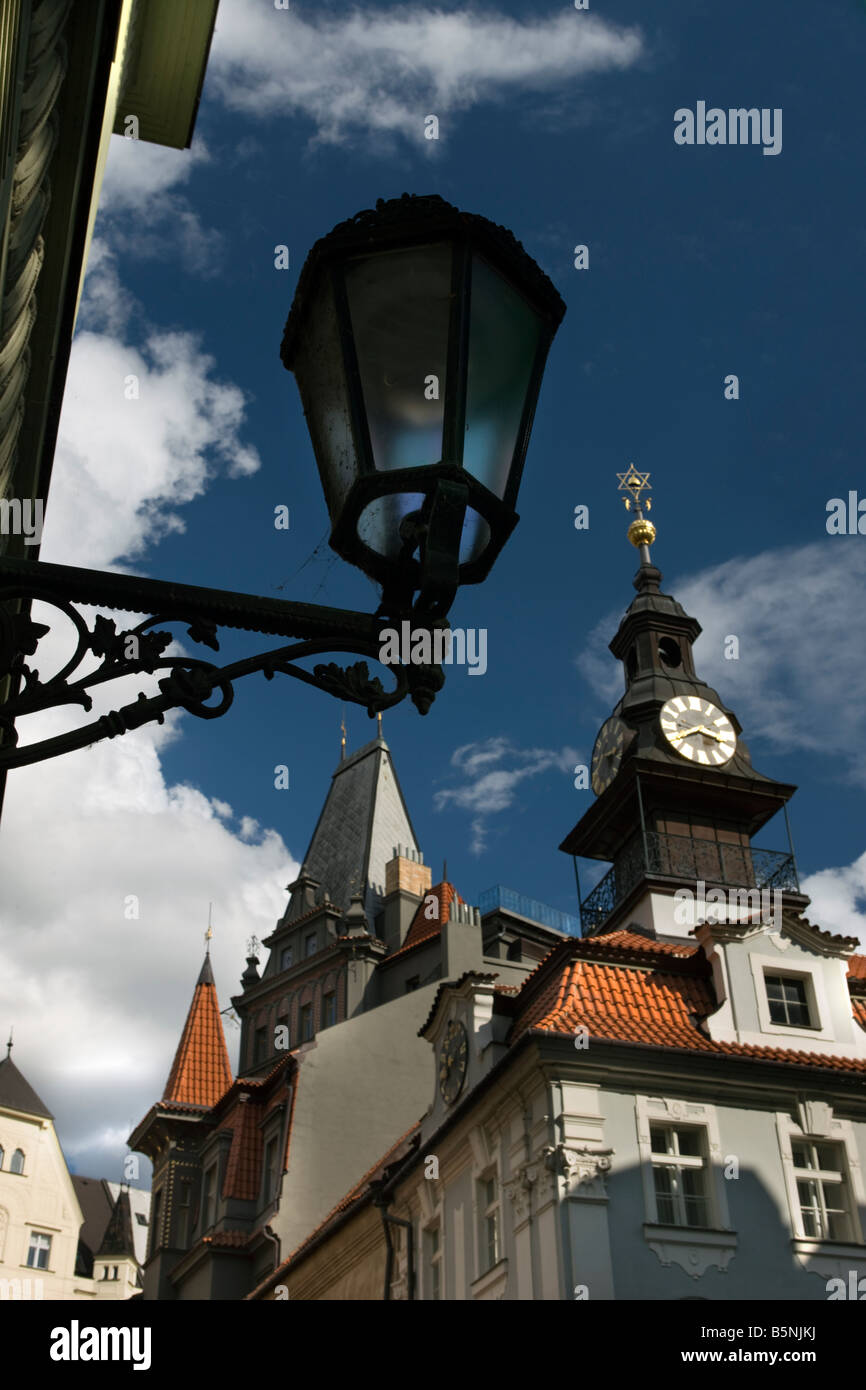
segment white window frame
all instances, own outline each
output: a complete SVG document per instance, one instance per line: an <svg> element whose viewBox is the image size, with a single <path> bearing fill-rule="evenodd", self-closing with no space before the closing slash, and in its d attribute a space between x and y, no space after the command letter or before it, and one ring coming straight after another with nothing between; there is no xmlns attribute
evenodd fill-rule
<svg viewBox="0 0 866 1390"><path fill-rule="evenodd" d="M635 1099L639 1151L644 1191L646 1220L649 1224L677 1230L686 1235L691 1231L697 1239L704 1230L731 1231L717 1114L714 1106L665 1098L638 1095ZM706 1173L707 1214L710 1225L706 1227L671 1226L659 1219L654 1176L655 1166L650 1134L650 1125L702 1130L703 1166Z"/></svg>
<svg viewBox="0 0 866 1390"><path fill-rule="evenodd" d="M494 1165L476 1177L476 1238L478 1279L487 1274L499 1264L503 1257L502 1191L497 1167ZM495 1223L494 1259L490 1261L488 1257L489 1244L488 1235L488 1222L492 1217ZM482 1193L489 1183L493 1183L494 1197L492 1201L482 1200Z"/></svg>
<svg viewBox="0 0 866 1390"><path fill-rule="evenodd" d="M824 984L823 971L820 964L812 965L798 958L796 965L781 961L779 957L751 953L750 958L761 1033L797 1038L805 1044L815 1039L834 1041L834 1035L830 1026L831 1014ZM806 1000L811 1022L809 1027L775 1023L771 1020L766 980L767 974L799 979L805 984Z"/></svg>
<svg viewBox="0 0 866 1390"><path fill-rule="evenodd" d="M49 1262L52 1250L52 1235L43 1231L30 1229L26 1263L26 1267L39 1270L50 1270ZM38 1257L44 1251L46 1257L44 1265L38 1262ZM33 1261L30 1257L31 1253L37 1255ZM41 1242L48 1242L44 1246Z"/></svg>
<svg viewBox="0 0 866 1390"><path fill-rule="evenodd" d="M853 1124L849 1121L834 1119L827 1123L827 1133L809 1133L786 1112L776 1112L777 1133L788 1202L791 1229L797 1254L826 1248L837 1249L841 1246L864 1246L864 1236L859 1211L866 1203L862 1171ZM797 1183L797 1174L806 1172L795 1167L792 1148L792 1142L821 1142L834 1144L841 1148L845 1164L844 1178L846 1182L849 1202L848 1216L851 1230L851 1239L846 1243L805 1235ZM812 1172L812 1178L820 1175Z"/></svg>
<svg viewBox="0 0 866 1390"><path fill-rule="evenodd" d="M715 1212L712 1191L712 1168L709 1158L706 1130L704 1126L659 1118L651 1123L650 1138L650 1158L653 1180L653 1190L658 1218L659 1195L657 1190L656 1175L660 1169L675 1169L679 1172L688 1171L700 1172L702 1176L701 1189L701 1199L707 1217L711 1218ZM670 1200L679 1219L659 1224L672 1225L684 1230L702 1230L714 1228L710 1219L696 1226L685 1219L688 1210L685 1195L676 1179L672 1184ZM652 1128L657 1128L673 1134L677 1146L673 1153L666 1151L664 1158L658 1150L652 1147ZM698 1137L699 1154L695 1155L679 1154L679 1135L686 1132L695 1133Z"/></svg>
<svg viewBox="0 0 866 1390"><path fill-rule="evenodd" d="M437 1219L422 1228L423 1254L422 1266L423 1270L422 1280L423 1284L422 1293L423 1298L430 1301L443 1301L444 1277L444 1261L442 1235L442 1224L437 1212ZM434 1234L439 1242L435 1253L430 1253L430 1243ZM438 1294L433 1295L434 1271L438 1279Z"/></svg>

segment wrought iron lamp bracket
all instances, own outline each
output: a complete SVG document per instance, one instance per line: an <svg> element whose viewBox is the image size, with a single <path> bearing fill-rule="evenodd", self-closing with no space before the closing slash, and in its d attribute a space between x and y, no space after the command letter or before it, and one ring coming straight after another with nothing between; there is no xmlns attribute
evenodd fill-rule
<svg viewBox="0 0 866 1390"><path fill-rule="evenodd" d="M363 659L350 665L318 664L311 671L295 664L303 658L326 653L348 653L379 662L382 628L409 618L416 630L448 625L417 610L370 614L33 561L0 558L0 769L28 765L123 734L151 722L163 723L167 711L179 707L205 720L223 716L234 701L234 682L248 674L288 675L342 699L365 707L371 716L409 697L424 715L445 681L440 665L386 665L394 686L388 691ZM137 698L73 730L20 747L14 721L31 714L76 704L88 712L93 708L92 689L114 680L165 671L158 680L159 694L138 693ZM199 655L164 655L175 636L161 627L171 623L185 623L187 636L198 646L219 650L219 629L242 630L296 640L221 666ZM38 599L72 622L77 639L75 650L59 671L44 680L30 661L52 626L32 620L29 605ZM97 613L91 625L76 605L149 615L120 632L114 619Z"/></svg>

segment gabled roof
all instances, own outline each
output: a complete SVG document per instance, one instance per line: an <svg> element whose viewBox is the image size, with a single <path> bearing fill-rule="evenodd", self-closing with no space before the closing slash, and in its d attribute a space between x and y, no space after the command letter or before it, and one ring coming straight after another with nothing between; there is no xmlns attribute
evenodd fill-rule
<svg viewBox="0 0 866 1390"><path fill-rule="evenodd" d="M331 786L304 860L304 870L328 893L333 904L344 913L349 908L353 892L359 889L364 893L364 907L371 925L378 908L380 896L384 894L385 868L398 844L417 850L418 845L387 743L379 736L342 761L333 774ZM293 912L294 894L283 921L293 920Z"/></svg>
<svg viewBox="0 0 866 1390"><path fill-rule="evenodd" d="M112 1211L97 1253L97 1257L115 1256L136 1259L135 1245L133 1234L131 1208L128 1192L124 1189L119 1194Z"/></svg>
<svg viewBox="0 0 866 1390"><path fill-rule="evenodd" d="M389 955L383 964L387 963L420 945L430 941L439 936L443 925L449 921L452 901L456 900L462 904L463 900L450 883L443 881L427 890L423 901L419 904L404 941L400 948ZM437 907L435 916L428 916L429 900L430 895L436 897Z"/></svg>
<svg viewBox="0 0 866 1390"><path fill-rule="evenodd" d="M8 1054L0 1063L0 1107L26 1114L54 1120L53 1116L13 1062Z"/></svg>
<svg viewBox="0 0 866 1390"><path fill-rule="evenodd" d="M209 954L205 959L195 989L183 1032L161 1100L185 1106L212 1107L232 1083L232 1078Z"/></svg>

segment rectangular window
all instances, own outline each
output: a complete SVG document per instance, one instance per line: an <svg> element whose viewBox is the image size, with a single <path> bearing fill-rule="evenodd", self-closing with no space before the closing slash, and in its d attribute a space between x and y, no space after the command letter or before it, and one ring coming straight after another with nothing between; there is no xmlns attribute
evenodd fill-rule
<svg viewBox="0 0 866 1390"><path fill-rule="evenodd" d="M441 1300L441 1267L442 1257L440 1243L440 1229L437 1225L424 1231L426 1272L425 1283L425 1290L427 1298L431 1300Z"/></svg>
<svg viewBox="0 0 866 1390"><path fill-rule="evenodd" d="M335 992L329 992L323 995L323 1012L322 1027L328 1027L335 1025L337 1020L337 1004Z"/></svg>
<svg viewBox="0 0 866 1390"><path fill-rule="evenodd" d="M307 957L313 956L317 950L317 933L311 933L306 937L305 948L305 953Z"/></svg>
<svg viewBox="0 0 866 1390"><path fill-rule="evenodd" d="M293 946L290 944L283 947L280 956L280 966L281 970L285 970L291 967L293 963Z"/></svg>
<svg viewBox="0 0 866 1390"><path fill-rule="evenodd" d="M311 1002L301 1006L300 1011L300 1033L302 1042L312 1039L313 1035L313 1012Z"/></svg>
<svg viewBox="0 0 866 1390"><path fill-rule="evenodd" d="M500 1257L499 1209L495 1176L483 1178L478 1184L479 1252L480 1274L484 1273L495 1265Z"/></svg>
<svg viewBox="0 0 866 1390"><path fill-rule="evenodd" d="M177 1233L177 1246L184 1250L188 1245L190 1230L191 1184L189 1180L181 1180L179 1185Z"/></svg>
<svg viewBox="0 0 866 1390"><path fill-rule="evenodd" d="M803 1231L806 1237L843 1242L854 1239L850 1217L851 1201L842 1146L836 1143L793 1140L791 1145Z"/></svg>
<svg viewBox="0 0 866 1390"><path fill-rule="evenodd" d="M30 1240L27 1257L27 1267L39 1269L47 1269L51 1247L51 1235L33 1231L30 1235Z"/></svg>
<svg viewBox="0 0 866 1390"><path fill-rule="evenodd" d="M408 979L405 984L405 992L412 992L418 989L420 984L420 976L416 976Z"/></svg>
<svg viewBox="0 0 866 1390"><path fill-rule="evenodd" d="M806 991L806 984L804 978L765 974L765 979L771 1023L795 1027L807 1028L812 1026Z"/></svg>
<svg viewBox="0 0 866 1390"><path fill-rule="evenodd" d="M216 1192L217 1164L211 1164L204 1176L203 1199L203 1216L202 1231L206 1232L213 1226L216 1216Z"/></svg>
<svg viewBox="0 0 866 1390"><path fill-rule="evenodd" d="M652 1125L650 1129L654 1186L657 1206L657 1219L660 1224L688 1227L708 1227L710 1223L703 1135L699 1129Z"/></svg>
<svg viewBox="0 0 866 1390"><path fill-rule="evenodd" d="M275 1138L268 1141L265 1150L263 1168L263 1196L265 1205L269 1205L274 1199L276 1193L278 1140Z"/></svg>
<svg viewBox="0 0 866 1390"><path fill-rule="evenodd" d="M161 1246L161 1232L160 1227L162 1196L162 1188L154 1194L152 1205L150 1227L150 1251L151 1255Z"/></svg>
<svg viewBox="0 0 866 1390"><path fill-rule="evenodd" d="M256 1065L264 1060L267 1054L267 1032L265 1027L255 1028L254 1039L254 1054L253 1060Z"/></svg>

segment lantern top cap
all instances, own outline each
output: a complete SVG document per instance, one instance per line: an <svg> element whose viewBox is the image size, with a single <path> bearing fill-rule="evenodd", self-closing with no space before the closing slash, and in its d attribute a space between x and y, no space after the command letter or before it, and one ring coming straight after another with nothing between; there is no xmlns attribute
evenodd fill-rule
<svg viewBox="0 0 866 1390"><path fill-rule="evenodd" d="M377 200L375 209L365 209L340 223L312 246L302 269L282 339L281 360L290 371L314 289L325 266L331 261L347 260L352 256L451 239L471 242L483 253L552 319L558 327L567 307L553 284L509 229L479 215L463 212L437 194L420 195L404 193L399 198Z"/></svg>

